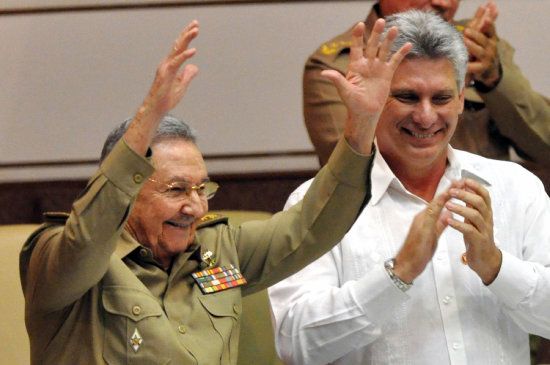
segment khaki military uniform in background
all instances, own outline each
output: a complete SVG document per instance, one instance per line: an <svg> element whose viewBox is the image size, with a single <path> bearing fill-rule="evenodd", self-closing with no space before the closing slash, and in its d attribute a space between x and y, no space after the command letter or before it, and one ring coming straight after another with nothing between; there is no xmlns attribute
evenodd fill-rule
<svg viewBox="0 0 550 365"><path fill-rule="evenodd" d="M502 70L502 78L496 88L487 92L481 92L471 86L466 88L465 107L450 145L455 148L468 151L490 158L510 160L509 147L514 146L521 157L539 163L550 163L550 101L532 90L529 83L513 60L514 49L505 41L500 38L498 48ZM347 116L347 111L332 83L321 75L321 70L334 69L345 75L349 62L349 54L352 29L323 44L306 62L303 78L303 107L305 122L309 135L322 165L326 163L337 141L342 134ZM378 16L376 4L365 21L368 37ZM466 22L457 22L457 29L462 30Z"/></svg>
<svg viewBox="0 0 550 365"><path fill-rule="evenodd" d="M370 193L368 181L372 156L359 156L342 140L326 169L320 171L309 196L296 209L280 213L265 221L247 222L236 228L229 226L226 219L209 219L197 230L195 242L184 252L175 257L170 272L163 270L155 261L150 250L137 242L123 227L141 186L153 172L153 168L146 159L136 154L122 141L118 143L89 183L82 197L75 202L70 216L52 216L26 243L20 255L21 278L26 302L25 319L30 339L32 364L39 364L204 364L236 364L242 295L254 293L292 274L330 249L339 241L351 226ZM191 275L204 268L235 265L249 284L204 295ZM205 252L212 252L212 260L202 258Z"/></svg>

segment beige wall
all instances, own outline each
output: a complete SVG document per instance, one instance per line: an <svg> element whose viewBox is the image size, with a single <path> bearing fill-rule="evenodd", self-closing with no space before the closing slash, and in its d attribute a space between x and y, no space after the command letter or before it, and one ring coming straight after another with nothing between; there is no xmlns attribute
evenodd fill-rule
<svg viewBox="0 0 550 365"><path fill-rule="evenodd" d="M174 112L198 129L200 136L199 145L205 154L253 154L259 152L280 153L312 149L302 122L301 107L301 75L304 60L320 43L364 18L372 2L363 1L326 1L130 9L98 11L79 11L4 15L0 17L0 157L0 182L7 181L66 178L87 178L93 171L93 165L21 168L16 165L28 162L92 160L96 158L104 137L113 124L132 114L141 102L151 82L157 65L182 27L195 17L201 22L201 32L195 44L199 52L193 60L200 68L200 74L191 87L185 100ZM517 49L516 59L536 89L550 96L550 76L545 67L550 59L546 37L550 30L544 16L550 12L550 0L496 0L501 13L497 22L499 34L511 42ZM210 170L219 173L315 169L317 164L314 156L227 159L206 161ZM468 16L484 1L463 0L457 19ZM11 0L2 7L43 4L70 4L71 1L29 1Z"/></svg>

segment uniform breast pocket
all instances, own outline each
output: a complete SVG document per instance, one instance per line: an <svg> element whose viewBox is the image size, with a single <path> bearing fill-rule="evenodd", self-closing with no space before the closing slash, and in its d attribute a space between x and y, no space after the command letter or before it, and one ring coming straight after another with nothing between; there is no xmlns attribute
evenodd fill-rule
<svg viewBox="0 0 550 365"><path fill-rule="evenodd" d="M205 310L214 329L218 333L223 344L223 348L229 347L231 353L236 355L238 344L238 318L240 317L242 308L240 289L235 288L213 294L203 295L199 297L199 301Z"/></svg>
<svg viewBox="0 0 550 365"><path fill-rule="evenodd" d="M103 357L107 364L168 364L170 357L165 338L170 331L166 318L161 307L153 296L146 292L133 288L118 286L103 287L102 300L104 315L105 330L103 342L104 346Z"/></svg>

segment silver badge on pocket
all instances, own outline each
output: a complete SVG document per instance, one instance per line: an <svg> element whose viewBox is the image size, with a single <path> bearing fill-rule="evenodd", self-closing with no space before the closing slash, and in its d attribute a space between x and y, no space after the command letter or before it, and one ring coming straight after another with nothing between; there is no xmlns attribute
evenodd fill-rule
<svg viewBox="0 0 550 365"><path fill-rule="evenodd" d="M143 339L140 334L136 327L129 341L131 346L137 354L138 349L139 351L140 346L143 342Z"/></svg>

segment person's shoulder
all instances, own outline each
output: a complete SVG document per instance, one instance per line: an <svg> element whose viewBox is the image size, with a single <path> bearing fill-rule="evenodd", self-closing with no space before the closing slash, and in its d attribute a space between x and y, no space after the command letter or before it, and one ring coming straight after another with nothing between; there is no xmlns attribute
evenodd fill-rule
<svg viewBox="0 0 550 365"><path fill-rule="evenodd" d="M53 234L55 229L59 229L62 227L64 227L70 215L69 213L63 212L44 212L43 215L43 222L31 235L28 240L31 240L41 235L47 231Z"/></svg>
<svg viewBox="0 0 550 365"><path fill-rule="evenodd" d="M498 43L499 51L504 52L508 52L513 51L513 48L511 44L507 41L499 36L498 39ZM468 19L453 20L452 24L453 24L460 33L463 33L464 30L471 19L467 18Z"/></svg>
<svg viewBox="0 0 550 365"><path fill-rule="evenodd" d="M215 213L209 213L207 214L201 218L199 224L197 228L200 229L209 227L213 227L217 225L227 225L228 223L228 217L224 215Z"/></svg>
<svg viewBox="0 0 550 365"><path fill-rule="evenodd" d="M346 31L321 44L309 58L308 62L320 62L329 65L329 66L337 63L338 58L342 56L349 56L352 32L353 27Z"/></svg>
<svg viewBox="0 0 550 365"><path fill-rule="evenodd" d="M43 223L29 235L22 248L20 264L23 266L28 265L28 261L31 254L39 240L47 242L49 239L63 231L65 224L69 217L69 213L61 212L47 212L43 214Z"/></svg>
<svg viewBox="0 0 550 365"><path fill-rule="evenodd" d="M464 33L463 32L467 24L471 19L461 19L459 20L453 20L452 23L455 27L460 33Z"/></svg>
<svg viewBox="0 0 550 365"><path fill-rule="evenodd" d="M65 212L44 212L43 217L44 223L52 225L64 225L68 219L69 217L69 213Z"/></svg>

